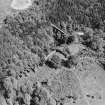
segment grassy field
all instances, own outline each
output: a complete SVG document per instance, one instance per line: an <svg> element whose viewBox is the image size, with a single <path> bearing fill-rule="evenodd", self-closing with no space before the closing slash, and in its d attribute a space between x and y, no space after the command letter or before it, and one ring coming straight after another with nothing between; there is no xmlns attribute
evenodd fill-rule
<svg viewBox="0 0 105 105"><path fill-rule="evenodd" d="M10 6L11 0L0 0L0 23L1 23L5 16L11 13L11 9Z"/></svg>

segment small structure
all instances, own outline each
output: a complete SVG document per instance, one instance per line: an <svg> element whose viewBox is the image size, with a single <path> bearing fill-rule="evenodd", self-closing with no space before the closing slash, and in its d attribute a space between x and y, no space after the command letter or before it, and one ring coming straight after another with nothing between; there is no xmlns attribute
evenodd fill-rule
<svg viewBox="0 0 105 105"><path fill-rule="evenodd" d="M78 32L74 32L71 34L75 37L75 41L73 42L78 43L79 42L79 38L80 36L84 36L84 33L79 31Z"/></svg>
<svg viewBox="0 0 105 105"><path fill-rule="evenodd" d="M16 10L24 10L29 8L32 4L32 0L13 0L11 3L11 8L12 8Z"/></svg>

